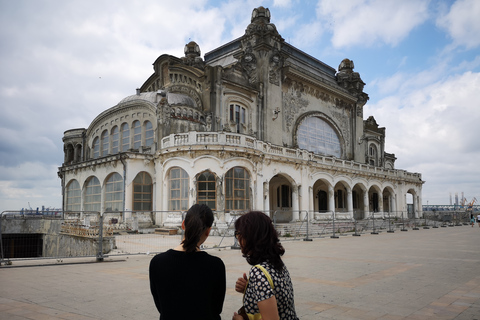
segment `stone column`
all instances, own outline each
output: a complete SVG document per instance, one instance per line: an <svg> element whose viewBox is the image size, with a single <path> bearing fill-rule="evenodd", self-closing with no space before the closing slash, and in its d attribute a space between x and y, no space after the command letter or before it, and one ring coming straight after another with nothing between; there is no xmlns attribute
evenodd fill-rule
<svg viewBox="0 0 480 320"><path fill-rule="evenodd" d="M413 207L415 218L419 218L419 209L420 211L419 204L419 197L415 195L413 197Z"/></svg>
<svg viewBox="0 0 480 320"><path fill-rule="evenodd" d="M369 203L368 190L364 191L364 201L363 199L364 205L364 219L368 217L369 213Z"/></svg>
<svg viewBox="0 0 480 320"><path fill-rule="evenodd" d="M353 203L352 194L352 190L349 188L347 191L347 210L349 214L350 218L353 218Z"/></svg>
<svg viewBox="0 0 480 320"><path fill-rule="evenodd" d="M383 199L383 191L380 191L378 197L379 202L378 205L379 212L381 213L382 217L384 217Z"/></svg>
<svg viewBox="0 0 480 320"><path fill-rule="evenodd" d="M329 196L328 205L328 210L332 212L333 214L335 211L335 196L334 187L330 185L328 187L328 198Z"/></svg>
<svg viewBox="0 0 480 320"><path fill-rule="evenodd" d="M397 195L396 193L392 195L392 210L394 213L396 217L398 217L397 204Z"/></svg>
<svg viewBox="0 0 480 320"><path fill-rule="evenodd" d="M308 189L308 209L309 219L312 220L314 219L314 203L313 188L311 185Z"/></svg>
<svg viewBox="0 0 480 320"><path fill-rule="evenodd" d="M269 216L270 214L270 202L269 197L269 183L267 182L263 182L263 203L264 211L268 213Z"/></svg>
<svg viewBox="0 0 480 320"><path fill-rule="evenodd" d="M299 219L299 201L298 192L298 188L295 184L295 186L292 186L292 221L300 220Z"/></svg>

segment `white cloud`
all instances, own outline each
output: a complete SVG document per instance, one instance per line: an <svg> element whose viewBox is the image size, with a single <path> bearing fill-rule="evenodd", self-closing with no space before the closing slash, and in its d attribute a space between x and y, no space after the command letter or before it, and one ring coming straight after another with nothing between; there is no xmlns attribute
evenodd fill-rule
<svg viewBox="0 0 480 320"><path fill-rule="evenodd" d="M7 209L16 210L20 210L22 207L27 208L29 204L34 208L43 206L60 208L62 200L60 190L61 181L57 176L57 166L53 165L49 165L39 162L31 162L29 161L21 164L14 168L7 168L0 166L0 172L5 172L8 176L3 176L0 180L0 197L2 200L0 212Z"/></svg>
<svg viewBox="0 0 480 320"><path fill-rule="evenodd" d="M295 31L293 39L287 39L287 43L288 42L297 47L305 48L304 50L310 48L319 46L319 42L323 33L323 29L321 21L315 21L309 24L305 24L295 27L296 31Z"/></svg>
<svg viewBox="0 0 480 320"><path fill-rule="evenodd" d="M350 0L346 1L326 0L320 0L317 9L317 14L322 18L330 22L329 25L333 32L332 43L334 47L348 47L357 45L366 46L371 46L380 42L391 46L395 46L409 35L413 28L421 24L428 18L428 0L406 0L402 1L388 0Z"/></svg>
<svg viewBox="0 0 480 320"><path fill-rule="evenodd" d="M474 0L458 0L451 6L450 10L447 14L442 16L437 19L437 25L446 30L452 39L455 45L465 46L468 49L475 48L480 45L480 1Z"/></svg>
<svg viewBox="0 0 480 320"><path fill-rule="evenodd" d="M387 127L386 138L386 152L395 153L397 157L396 167L414 172L421 172L423 179L427 181L424 187L424 196L433 198L433 194L444 192L443 199L448 196L444 194L453 185L457 186L461 185L470 190L480 188L480 168L477 163L480 158L480 128L478 124L480 116L478 89L480 85L480 73L466 72L414 89L410 87L402 88L396 95L385 98L374 105L367 105L365 109L366 116L373 113L379 125ZM441 199L437 199L437 203L441 203Z"/></svg>
<svg viewBox="0 0 480 320"><path fill-rule="evenodd" d="M273 2L273 6L276 7L290 7L292 4L292 0L274 0Z"/></svg>

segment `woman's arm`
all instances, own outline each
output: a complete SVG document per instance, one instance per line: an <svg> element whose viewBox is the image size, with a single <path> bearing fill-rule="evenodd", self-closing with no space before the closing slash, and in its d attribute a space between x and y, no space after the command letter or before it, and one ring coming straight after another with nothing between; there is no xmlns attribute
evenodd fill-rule
<svg viewBox="0 0 480 320"><path fill-rule="evenodd" d="M273 296L265 300L263 300L259 302L258 303L259 310L262 316L262 320L279 320L279 316L278 312L276 299L275 296Z"/></svg>

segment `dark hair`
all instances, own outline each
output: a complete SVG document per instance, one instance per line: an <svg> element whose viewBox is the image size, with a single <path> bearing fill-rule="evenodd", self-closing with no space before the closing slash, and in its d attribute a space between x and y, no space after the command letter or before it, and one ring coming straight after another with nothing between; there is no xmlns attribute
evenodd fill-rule
<svg viewBox="0 0 480 320"><path fill-rule="evenodd" d="M213 212L207 205L203 204L194 204L187 212L185 219L185 229L184 238L181 243L186 252L195 252L197 249L197 245L202 235L206 230L212 226L214 219Z"/></svg>
<svg viewBox="0 0 480 320"><path fill-rule="evenodd" d="M267 261L272 264L275 269L279 271L283 268L284 264L281 258L285 251L279 240L277 232L274 227L271 219L265 214L259 211L250 211L236 220L235 225L236 234L238 234L243 242L242 245L242 254L250 265L255 265Z"/></svg>

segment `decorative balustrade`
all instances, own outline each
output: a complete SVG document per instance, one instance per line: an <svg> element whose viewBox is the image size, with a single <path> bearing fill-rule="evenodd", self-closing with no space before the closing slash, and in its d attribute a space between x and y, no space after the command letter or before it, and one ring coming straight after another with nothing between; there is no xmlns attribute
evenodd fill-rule
<svg viewBox="0 0 480 320"><path fill-rule="evenodd" d="M310 160L320 164L342 168L362 171L387 177L414 179L421 179L421 174L417 173L411 173L404 170L394 169L395 170L382 168L347 160L315 154L306 150L284 147L270 144L242 134L219 132L208 133L200 132L191 132L182 134L173 134L162 139L161 144L161 149L166 149L173 146L178 147L181 146L191 146L197 144L203 144L207 143L212 145L238 147L243 147L257 150L269 155L281 155L285 157L303 160ZM173 145L171 141L174 141Z"/></svg>

